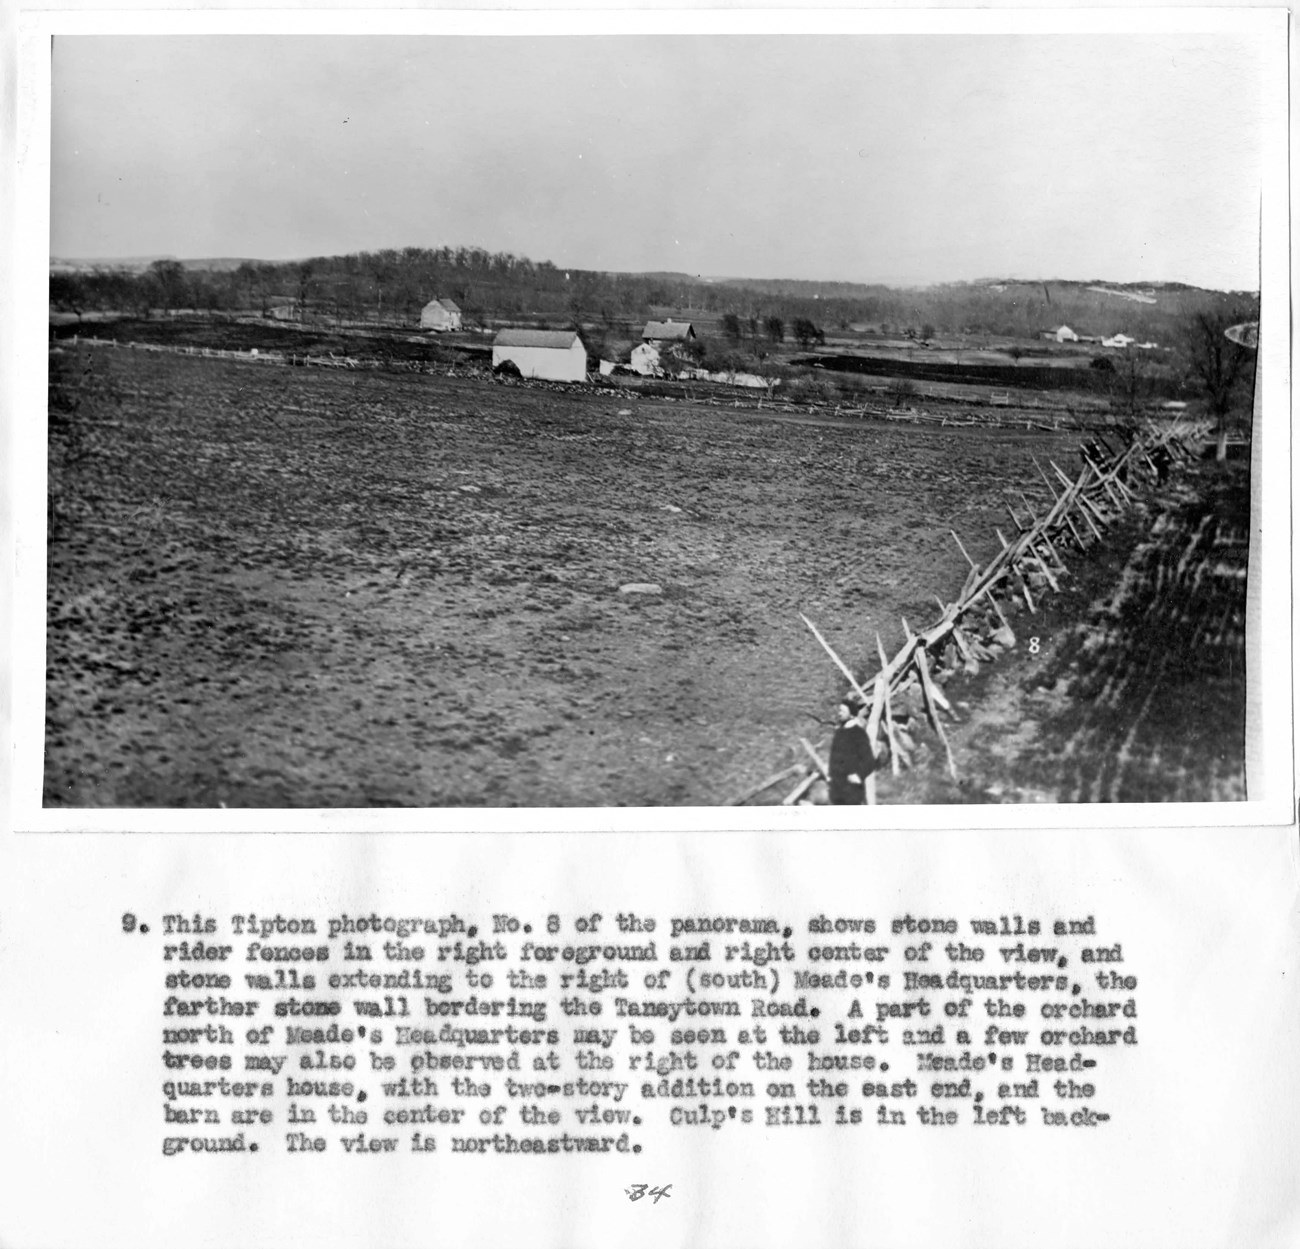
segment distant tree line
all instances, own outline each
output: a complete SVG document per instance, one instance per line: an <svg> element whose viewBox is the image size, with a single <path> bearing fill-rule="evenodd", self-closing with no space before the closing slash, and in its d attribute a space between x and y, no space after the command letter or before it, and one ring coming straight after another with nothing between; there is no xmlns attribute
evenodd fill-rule
<svg viewBox="0 0 1300 1249"><path fill-rule="evenodd" d="M964 346L983 337L1015 360L1036 354L1015 340L1063 322L1083 334L1121 326L1136 339L1150 338L1174 350L1169 354L1130 350L1095 354L1087 388L1108 393L1116 413L1129 416L1163 393L1199 394L1219 428L1221 455L1233 424L1248 414L1255 353L1226 337L1227 328L1258 319L1258 297L1174 286L1159 288L1157 305L1125 302L1078 284L972 284L905 290L832 283L753 282L709 283L673 274L620 274L574 270L482 248L410 248L280 263L249 261L223 267L188 266L165 258L138 270L117 267L50 273L51 308L66 312L122 312L139 316L183 310L415 325L427 299L438 295L456 300L468 325L518 319L567 324L582 329L591 358L627 362L645 319L666 314L699 319L703 334L669 354L712 371L748 372L813 389L829 383L790 371L788 353L777 349L791 338L804 351L826 344L827 332L865 325L885 335L927 340L960 334ZM925 358L913 360L914 370L925 370Z"/></svg>
<svg viewBox="0 0 1300 1249"><path fill-rule="evenodd" d="M291 315L413 325L430 297L450 297L458 303L467 326L528 317L616 335L663 310L715 322L730 343L778 345L790 337L806 350L824 341L825 333L863 327L891 336L928 340L950 335L989 340L1031 336L1065 323L1081 334L1127 333L1138 339L1172 346L1185 341L1184 325L1197 314L1218 315L1254 300L1174 285L1159 287L1155 304L1132 302L1073 283L968 283L909 289L843 283L746 280L718 284L678 274L624 274L561 268L552 263L475 247L405 248L286 262L245 262L225 269L189 267L174 260L158 260L141 272L113 269L50 274L51 307L64 311L114 310L144 314L188 308L216 312Z"/></svg>

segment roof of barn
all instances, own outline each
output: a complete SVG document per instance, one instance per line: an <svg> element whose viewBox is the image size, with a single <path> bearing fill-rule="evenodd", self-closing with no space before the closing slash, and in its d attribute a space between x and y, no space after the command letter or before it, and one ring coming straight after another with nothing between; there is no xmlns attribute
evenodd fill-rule
<svg viewBox="0 0 1300 1249"><path fill-rule="evenodd" d="M642 337L646 340L682 340L695 335L691 322L651 321L646 324Z"/></svg>
<svg viewBox="0 0 1300 1249"><path fill-rule="evenodd" d="M502 329L495 337L493 345L505 347L534 347L567 350L580 338L574 330L561 331L522 329Z"/></svg>

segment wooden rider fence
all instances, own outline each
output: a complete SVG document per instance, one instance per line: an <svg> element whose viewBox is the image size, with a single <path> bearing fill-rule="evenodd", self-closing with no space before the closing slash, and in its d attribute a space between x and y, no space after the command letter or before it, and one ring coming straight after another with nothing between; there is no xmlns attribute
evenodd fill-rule
<svg viewBox="0 0 1300 1249"><path fill-rule="evenodd" d="M1037 612L1035 596L1057 588L1067 570L1064 555L1072 549L1081 551L1104 538L1105 533L1136 500L1128 479L1145 471L1158 476L1157 455L1185 461L1193 456L1187 444L1205 431L1186 421L1162 427L1150 424L1127 447L1112 447L1102 435L1085 454L1083 469L1072 478L1049 458L1050 472L1034 461L1053 502L1041 516L1022 492L1023 512L1007 506L1015 537L996 530L1001 550L981 568L954 531L949 531L971 568L954 602L939 601L941 613L933 623L915 632L903 619L904 644L888 659L878 633L875 640L880 665L874 675L857 678L811 619L800 616L863 705L869 739L878 759L883 744L894 776L911 763L919 723L929 725L944 748L950 774L957 779L957 768L940 713L953 713L937 677L944 666L971 672L1017 643L1001 599L1020 599L1029 613ZM818 747L801 737L802 759L734 798L729 805L744 805L787 779L799 777L782 801L788 806L802 801L818 779L829 779L829 770ZM902 711L903 704L916 704L919 695L919 715ZM874 776L868 783L868 801L874 800Z"/></svg>

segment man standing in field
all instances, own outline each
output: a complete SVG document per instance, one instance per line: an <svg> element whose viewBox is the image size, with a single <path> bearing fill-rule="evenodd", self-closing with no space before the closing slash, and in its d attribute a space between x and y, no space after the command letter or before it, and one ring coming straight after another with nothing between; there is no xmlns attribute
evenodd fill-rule
<svg viewBox="0 0 1300 1249"><path fill-rule="evenodd" d="M865 708L857 698L850 696L840 703L837 713L839 723L832 737L829 762L829 802L833 805L865 805L866 780L876 771L877 763L863 720Z"/></svg>

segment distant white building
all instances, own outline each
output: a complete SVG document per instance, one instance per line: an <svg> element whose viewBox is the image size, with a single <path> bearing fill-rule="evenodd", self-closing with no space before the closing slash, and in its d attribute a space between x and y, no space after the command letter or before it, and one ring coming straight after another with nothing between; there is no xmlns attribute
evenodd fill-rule
<svg viewBox="0 0 1300 1249"><path fill-rule="evenodd" d="M1052 335L1058 343L1079 341L1079 335L1067 325L1061 325L1052 332Z"/></svg>
<svg viewBox="0 0 1300 1249"><path fill-rule="evenodd" d="M1132 337L1122 333L1119 333L1108 338L1102 338L1102 345L1106 347L1117 348L1125 348L1134 344L1137 341Z"/></svg>
<svg viewBox="0 0 1300 1249"><path fill-rule="evenodd" d="M429 301L422 310L420 320L420 328L440 332L458 330L462 328L461 310L452 300L435 298Z"/></svg>
<svg viewBox="0 0 1300 1249"><path fill-rule="evenodd" d="M556 331L520 329L505 329L498 332L493 342L492 363L494 369L506 361L514 363L524 377L563 381L585 381L587 374L587 352L580 336L573 330Z"/></svg>

